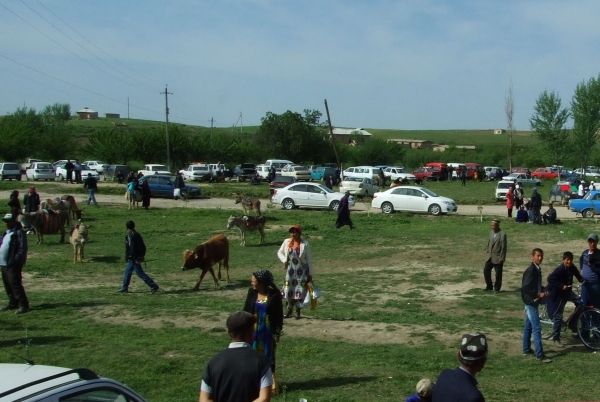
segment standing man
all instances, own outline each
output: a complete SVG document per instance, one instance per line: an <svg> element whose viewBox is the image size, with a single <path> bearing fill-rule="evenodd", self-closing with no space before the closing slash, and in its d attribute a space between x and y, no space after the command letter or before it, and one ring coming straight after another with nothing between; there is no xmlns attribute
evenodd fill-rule
<svg viewBox="0 0 600 402"><path fill-rule="evenodd" d="M541 224L541 214L542 202L541 195L537 192L537 188L533 188L532 191L531 201L531 205L533 213L533 224Z"/></svg>
<svg viewBox="0 0 600 402"><path fill-rule="evenodd" d="M252 314L241 310L230 315L226 320L227 332L231 339L229 347L216 355L210 360L203 373L200 391L199 402L270 402L272 395L272 382L271 361L266 355L252 349L251 345L254 340L254 327L256 320Z"/></svg>
<svg viewBox="0 0 600 402"><path fill-rule="evenodd" d="M486 283L486 287L483 291L493 291L498 294L502 285L502 281L503 265L506 259L507 245L507 238L505 233L500 228L500 220L494 219L491 225L492 230L490 233L486 249L486 261L484 267L484 279ZM492 281L491 273L493 268L496 273L496 278L495 285Z"/></svg>
<svg viewBox="0 0 600 402"><path fill-rule="evenodd" d="M174 197L175 201L181 197L183 198L181 195L181 191L185 186L183 176L181 172L178 172L175 180Z"/></svg>
<svg viewBox="0 0 600 402"><path fill-rule="evenodd" d="M338 229L346 225L349 225L351 230L355 228L350 218L349 202L348 201L350 195L349 191L346 191L344 196L341 199L338 208L337 213L338 211L338 217L336 221L336 228Z"/></svg>
<svg viewBox="0 0 600 402"><path fill-rule="evenodd" d="M478 382L475 377L479 372L483 370L487 360L488 344L485 335L481 334L466 334L462 336L459 350L457 356L460 362L460 366L454 370L449 369L445 369L440 373L433 389L433 402L484 402L485 399L477 387Z"/></svg>
<svg viewBox="0 0 600 402"><path fill-rule="evenodd" d="M600 284L598 270L590 260L598 260L600 252L597 247L598 243L598 235L592 232L588 237L588 249L583 252L580 258L581 273L584 281L581 287L581 299L584 305L600 306Z"/></svg>
<svg viewBox="0 0 600 402"><path fill-rule="evenodd" d="M73 179L74 165L69 159L65 165L65 167L67 175L67 183L69 183L73 184Z"/></svg>
<svg viewBox="0 0 600 402"><path fill-rule="evenodd" d="M460 174L461 179L462 183L462 186L466 186L467 171L467 167L465 166L466 167L462 167Z"/></svg>
<svg viewBox="0 0 600 402"><path fill-rule="evenodd" d="M541 300L547 296L547 293L542 285L542 274L540 266L543 260L543 250L536 248L532 252L532 262L523 274L521 292L522 299L525 304L525 321L523 337L523 355L529 355L534 353L531 347L531 336L533 335L535 349L535 353L537 360L543 363L552 363L551 359L547 358L543 351L541 330L541 326L538 308Z"/></svg>
<svg viewBox="0 0 600 402"><path fill-rule="evenodd" d="M123 293L128 293L128 289L133 272L134 271L140 279L141 279L151 288L151 294L157 293L159 287L144 271L142 268L141 263L145 259L146 249L142 236L135 230L135 225L134 221L129 221L125 224L128 232L125 238L125 244L126 260L128 264L125 271L122 287L116 292Z"/></svg>
<svg viewBox="0 0 600 402"><path fill-rule="evenodd" d="M325 179L325 186L331 190L333 190L334 182L335 182L332 176L333 175L328 175L330 176Z"/></svg>
<svg viewBox="0 0 600 402"><path fill-rule="evenodd" d="M0 309L0 311L16 310L16 314L21 314L29 312L29 303L22 282L22 269L26 262L27 256L27 238L22 229L21 223L16 220L16 216L12 214L6 214L2 219L5 223L7 229L3 236L0 246L0 265L2 272L2 279L9 301L8 305Z"/></svg>
<svg viewBox="0 0 600 402"><path fill-rule="evenodd" d="M84 188L87 188L88 192L88 198L86 204L89 205L91 201L92 202L94 203L92 204L97 206L97 202L95 198L95 193L97 189L97 183L96 178L92 177L91 173L88 173L87 177L84 184Z"/></svg>
<svg viewBox="0 0 600 402"><path fill-rule="evenodd" d="M77 158L76 161L74 164L74 168L75 180L77 184L81 184L82 182L81 172L82 168L81 164Z"/></svg>

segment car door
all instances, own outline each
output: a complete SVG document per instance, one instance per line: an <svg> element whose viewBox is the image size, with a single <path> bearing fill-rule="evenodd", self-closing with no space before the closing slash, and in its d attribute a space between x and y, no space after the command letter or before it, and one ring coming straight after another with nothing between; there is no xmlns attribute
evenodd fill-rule
<svg viewBox="0 0 600 402"><path fill-rule="evenodd" d="M291 186L288 190L288 194L284 198L288 197L293 199L295 206L305 206L309 205L309 195L307 191L307 184L296 184L298 185Z"/></svg>
<svg viewBox="0 0 600 402"><path fill-rule="evenodd" d="M408 204L411 211L422 212L427 212L429 207L428 197L425 193L418 189L409 189L409 200Z"/></svg>
<svg viewBox="0 0 600 402"><path fill-rule="evenodd" d="M378 188L374 183L372 179L366 179L363 181L363 185L366 191L371 195L378 191Z"/></svg>
<svg viewBox="0 0 600 402"><path fill-rule="evenodd" d="M315 207L327 207L329 204L328 193L324 192L320 186L310 184L306 184L307 188L308 202L310 206Z"/></svg>
<svg viewBox="0 0 600 402"><path fill-rule="evenodd" d="M409 203L408 188L402 187L396 187L391 193L389 197L388 201L392 203L395 211L409 211Z"/></svg>

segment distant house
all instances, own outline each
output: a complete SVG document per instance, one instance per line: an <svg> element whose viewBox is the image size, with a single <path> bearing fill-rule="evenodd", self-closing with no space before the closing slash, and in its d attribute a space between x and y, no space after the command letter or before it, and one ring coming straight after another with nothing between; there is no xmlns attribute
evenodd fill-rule
<svg viewBox="0 0 600 402"><path fill-rule="evenodd" d="M432 149L434 145L432 141L426 140L403 139L389 139L388 142L394 142L409 148L418 149Z"/></svg>
<svg viewBox="0 0 600 402"><path fill-rule="evenodd" d="M506 130L504 129L494 129L494 130L493 134L498 135L498 134L502 134L506 133Z"/></svg>
<svg viewBox="0 0 600 402"><path fill-rule="evenodd" d="M98 112L88 108L89 107L86 107L76 112L80 120L91 120L98 119Z"/></svg>
<svg viewBox="0 0 600 402"><path fill-rule="evenodd" d="M445 145L435 144L433 147L433 151L438 152L443 152L450 147L449 145ZM458 149L472 150L476 150L476 146L458 145L454 147Z"/></svg>
<svg viewBox="0 0 600 402"><path fill-rule="evenodd" d="M357 143L363 143L371 139L372 134L367 131L360 128L333 128L333 134L338 141L345 144L353 145L357 145Z"/></svg>
<svg viewBox="0 0 600 402"><path fill-rule="evenodd" d="M105 113L104 116L106 118L120 118L120 114L118 113Z"/></svg>

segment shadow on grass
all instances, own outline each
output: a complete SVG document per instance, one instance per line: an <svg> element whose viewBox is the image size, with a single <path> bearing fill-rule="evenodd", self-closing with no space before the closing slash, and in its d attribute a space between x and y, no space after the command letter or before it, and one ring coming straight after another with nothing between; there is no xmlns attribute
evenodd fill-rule
<svg viewBox="0 0 600 402"><path fill-rule="evenodd" d="M122 258L117 256L96 256L91 259L91 262L111 263L115 263L120 262Z"/></svg>
<svg viewBox="0 0 600 402"><path fill-rule="evenodd" d="M74 340L76 337L64 336L43 336L39 337L35 336L36 337L24 338L17 338L8 340L4 340L0 341L0 348L17 346L18 345L25 345L28 343L31 345L35 345L39 346L44 345L56 344L68 341Z"/></svg>
<svg viewBox="0 0 600 402"><path fill-rule="evenodd" d="M280 246L282 242L283 241L270 242L266 242L262 244L257 243L253 244L248 242L248 239L246 242L246 246L244 247L263 247L276 246Z"/></svg>
<svg viewBox="0 0 600 402"><path fill-rule="evenodd" d="M61 303L47 303L36 305L32 307L32 311L44 310L48 310L65 307L75 308L90 307L95 307L107 304L106 303L100 302L82 302L74 303L65 302Z"/></svg>
<svg viewBox="0 0 600 402"><path fill-rule="evenodd" d="M241 288L249 288L250 284L250 280L246 281L234 281L231 283L226 284L223 281L218 287L210 286L206 286L204 280L199 290L193 290L193 287L186 288L182 289L178 289L161 291L161 293L166 294L182 294L203 293L210 292L229 291Z"/></svg>
<svg viewBox="0 0 600 402"><path fill-rule="evenodd" d="M286 391L309 390L316 390L324 388L330 388L344 386L351 384L369 382L377 380L377 377L373 376L366 376L362 377L329 377L318 379L312 379L307 381L293 382L285 382Z"/></svg>

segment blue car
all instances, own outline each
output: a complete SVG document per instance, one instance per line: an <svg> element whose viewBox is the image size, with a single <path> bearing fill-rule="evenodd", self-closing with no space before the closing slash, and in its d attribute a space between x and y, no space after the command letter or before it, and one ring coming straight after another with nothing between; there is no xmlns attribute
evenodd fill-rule
<svg viewBox="0 0 600 402"><path fill-rule="evenodd" d="M175 180L174 176L162 175L143 176L140 180L140 184L147 180L153 197L164 197L173 198L174 194ZM181 189L181 197L184 199L201 196L201 190L198 186L187 184L185 184L185 187Z"/></svg>
<svg viewBox="0 0 600 402"><path fill-rule="evenodd" d="M311 171L311 177L313 181L316 181L323 180L326 178L330 175L335 178L335 169L330 167L317 167L316 169Z"/></svg>
<svg viewBox="0 0 600 402"><path fill-rule="evenodd" d="M569 209L577 213L581 213L583 217L588 218L593 218L595 214L600 214L600 191L592 190L586 194L583 198L579 199L574 199L570 200L569 205Z"/></svg>

